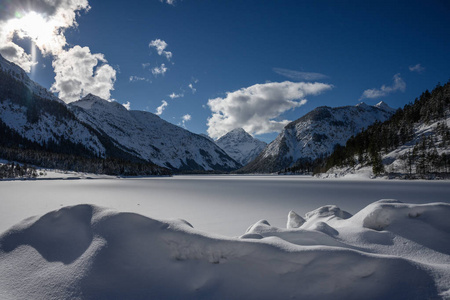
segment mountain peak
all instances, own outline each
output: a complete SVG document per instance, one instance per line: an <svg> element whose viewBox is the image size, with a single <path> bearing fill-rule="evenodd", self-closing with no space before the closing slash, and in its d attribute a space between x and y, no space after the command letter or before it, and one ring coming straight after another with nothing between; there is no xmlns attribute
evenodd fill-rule
<svg viewBox="0 0 450 300"><path fill-rule="evenodd" d="M89 93L78 101L72 102L69 104L71 105L80 107L84 109L91 109L94 105L104 107L116 108L121 109L127 109L123 107L124 106L114 101L112 101L106 100L102 98L91 93Z"/></svg>
<svg viewBox="0 0 450 300"><path fill-rule="evenodd" d="M381 101L374 106L375 107L376 107L383 110L390 112L392 112L396 110L392 108L389 105L383 101Z"/></svg>
<svg viewBox="0 0 450 300"><path fill-rule="evenodd" d="M370 107L364 102L361 102L357 104L356 103L356 107L366 108Z"/></svg>
<svg viewBox="0 0 450 300"><path fill-rule="evenodd" d="M216 141L216 144L224 150L227 154L240 163L244 165L252 160L264 149L267 144L253 137L242 128L236 128L224 135Z"/></svg>

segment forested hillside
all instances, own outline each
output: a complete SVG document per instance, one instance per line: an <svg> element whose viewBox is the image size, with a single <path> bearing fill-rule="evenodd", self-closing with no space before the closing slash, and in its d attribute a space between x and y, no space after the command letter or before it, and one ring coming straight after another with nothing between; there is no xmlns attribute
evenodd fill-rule
<svg viewBox="0 0 450 300"><path fill-rule="evenodd" d="M408 104L402 109L398 109L390 119L382 123L377 122L360 133L350 138L344 146L336 145L334 152L326 159L321 168L316 168L316 172L332 171L337 168L353 169L371 165L374 175L390 174L394 176L419 177L447 176L450 171L450 81L442 87L439 83L431 92L426 91L412 103Z"/></svg>

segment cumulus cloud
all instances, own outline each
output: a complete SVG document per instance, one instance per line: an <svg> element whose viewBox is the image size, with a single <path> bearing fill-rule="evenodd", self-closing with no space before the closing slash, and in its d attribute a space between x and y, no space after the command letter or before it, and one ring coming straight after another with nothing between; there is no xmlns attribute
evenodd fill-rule
<svg viewBox="0 0 450 300"><path fill-rule="evenodd" d="M131 104L128 100L125 104L121 104L128 110L130 110L131 106Z"/></svg>
<svg viewBox="0 0 450 300"><path fill-rule="evenodd" d="M155 67L152 69L152 73L155 77L159 75L163 75L167 72L168 68L166 67L164 63L159 67Z"/></svg>
<svg viewBox="0 0 450 300"><path fill-rule="evenodd" d="M367 98L371 99L376 98L387 96L388 94L400 91L404 92L406 88L406 84L402 78L401 78L399 73L398 73L394 75L393 79L394 83L390 86L382 85L381 88L377 89L376 88L370 89L365 90L360 98L360 100Z"/></svg>
<svg viewBox="0 0 450 300"><path fill-rule="evenodd" d="M304 81L312 81L316 80L325 79L329 77L325 75L320 73L306 72L301 72L287 69L277 68L273 68L273 71L278 74L293 80Z"/></svg>
<svg viewBox="0 0 450 300"><path fill-rule="evenodd" d="M409 66L409 70L412 72L422 73L425 69L426 68L422 67L420 63L417 64L413 66Z"/></svg>
<svg viewBox="0 0 450 300"><path fill-rule="evenodd" d="M114 88L114 83L116 79L116 71L108 64L103 54L93 54L88 47L76 46L66 51L63 51L52 63L55 73L55 81L50 91L58 93L60 98L66 102L70 102L75 101L88 94L91 93L109 101L111 92Z"/></svg>
<svg viewBox="0 0 450 300"><path fill-rule="evenodd" d="M29 73L34 63L32 55L26 53L24 49L13 42L15 37L21 39L30 38L34 45L40 49L43 54L59 55L63 50L67 43L64 33L66 29L77 26L76 19L77 14L82 11L88 11L90 7L87 0L61 0L57 1L41 0L14 0L3 4L3 9L0 10L0 52L6 59L15 63Z"/></svg>
<svg viewBox="0 0 450 300"><path fill-rule="evenodd" d="M184 96L184 94L177 94L173 92L173 93L168 96L172 99L185 97Z"/></svg>
<svg viewBox="0 0 450 300"><path fill-rule="evenodd" d="M172 52L168 51L165 51L168 45L165 41L160 39L157 39L150 42L149 45L150 48L155 48L159 56L163 55L164 56L169 60L172 58Z"/></svg>
<svg viewBox="0 0 450 300"><path fill-rule="evenodd" d="M262 84L258 84L232 92L228 92L224 98L209 99L207 103L212 112L212 116L207 121L208 128L207 133L214 138L218 138L233 129L241 127L251 134L260 134L280 131L290 120L277 120L281 114L291 109L304 105L308 101L304 98L309 95L317 95L332 88L332 85L321 83L292 82L288 81L279 83L275 82Z"/></svg>
<svg viewBox="0 0 450 300"><path fill-rule="evenodd" d="M168 105L168 103L164 100L162 100L162 104L158 107L157 106L156 113L154 114L158 115L158 116L162 114L165 109Z"/></svg>

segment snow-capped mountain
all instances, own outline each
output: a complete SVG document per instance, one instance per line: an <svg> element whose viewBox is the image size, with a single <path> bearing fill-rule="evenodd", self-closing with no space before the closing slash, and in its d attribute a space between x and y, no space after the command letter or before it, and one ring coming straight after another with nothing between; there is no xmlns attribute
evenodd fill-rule
<svg viewBox="0 0 450 300"><path fill-rule="evenodd" d="M212 141L169 123L150 113L141 111L128 111L119 103L106 101L95 96L89 95L73 104L67 105L40 85L32 81L21 68L0 56L0 134L1 146L22 147L24 142L34 150L71 154L95 158L118 158L136 162L152 162L160 166L176 170L233 170L241 166Z"/></svg>
<svg viewBox="0 0 450 300"><path fill-rule="evenodd" d="M165 121L156 115L148 112L128 110L118 103L105 100L90 94L80 100L69 104L69 107L79 120L88 124L98 131L110 138L116 146L124 151L161 166L179 170L232 170L241 166L231 158L221 149L208 139Z"/></svg>
<svg viewBox="0 0 450 300"><path fill-rule="evenodd" d="M0 56L0 120L2 128L19 136L33 143L33 142L41 146L53 144L57 147L63 145L66 147L79 146L85 148L83 151L91 153L95 156L104 157L106 149L99 139L90 129L76 119L74 115L69 111L64 103L44 88L31 80L21 68Z"/></svg>
<svg viewBox="0 0 450 300"><path fill-rule="evenodd" d="M245 130L241 128L237 128L229 132L217 140L216 143L220 147L230 156L239 163L244 166L251 161L256 158L267 145L266 143L255 138L248 134Z"/></svg>
<svg viewBox="0 0 450 300"><path fill-rule="evenodd" d="M282 131L273 142L268 145L264 150L256 159L240 170L240 172L260 173L275 172L292 166L301 159L314 159L332 152L335 145L338 144L344 145L351 136L377 121L385 121L394 113L394 109L390 108L387 104L381 102L374 106L370 106L364 103L360 103L355 106L348 106L332 108L324 106L319 107L302 117L286 125Z"/></svg>

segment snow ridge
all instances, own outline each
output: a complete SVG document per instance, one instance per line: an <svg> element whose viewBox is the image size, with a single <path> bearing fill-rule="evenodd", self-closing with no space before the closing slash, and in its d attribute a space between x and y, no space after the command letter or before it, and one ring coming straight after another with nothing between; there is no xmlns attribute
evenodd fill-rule
<svg viewBox="0 0 450 300"><path fill-rule="evenodd" d="M266 143L255 138L248 134L245 130L241 128L237 128L229 132L217 140L216 144L220 147L231 157L242 165L244 166L251 161L256 158L267 145Z"/></svg>
<svg viewBox="0 0 450 300"><path fill-rule="evenodd" d="M266 219L253 224L241 238L228 238L216 235L209 235L196 230L185 220L162 221L131 213L118 212L87 204L61 208L38 217L29 218L0 235L0 298L5 299L200 299L427 299L448 298L450 288L450 225L449 221L450 205L445 203L409 204L393 200L381 200L369 205L353 216L333 205L321 207L307 214L288 229L273 227Z"/></svg>

